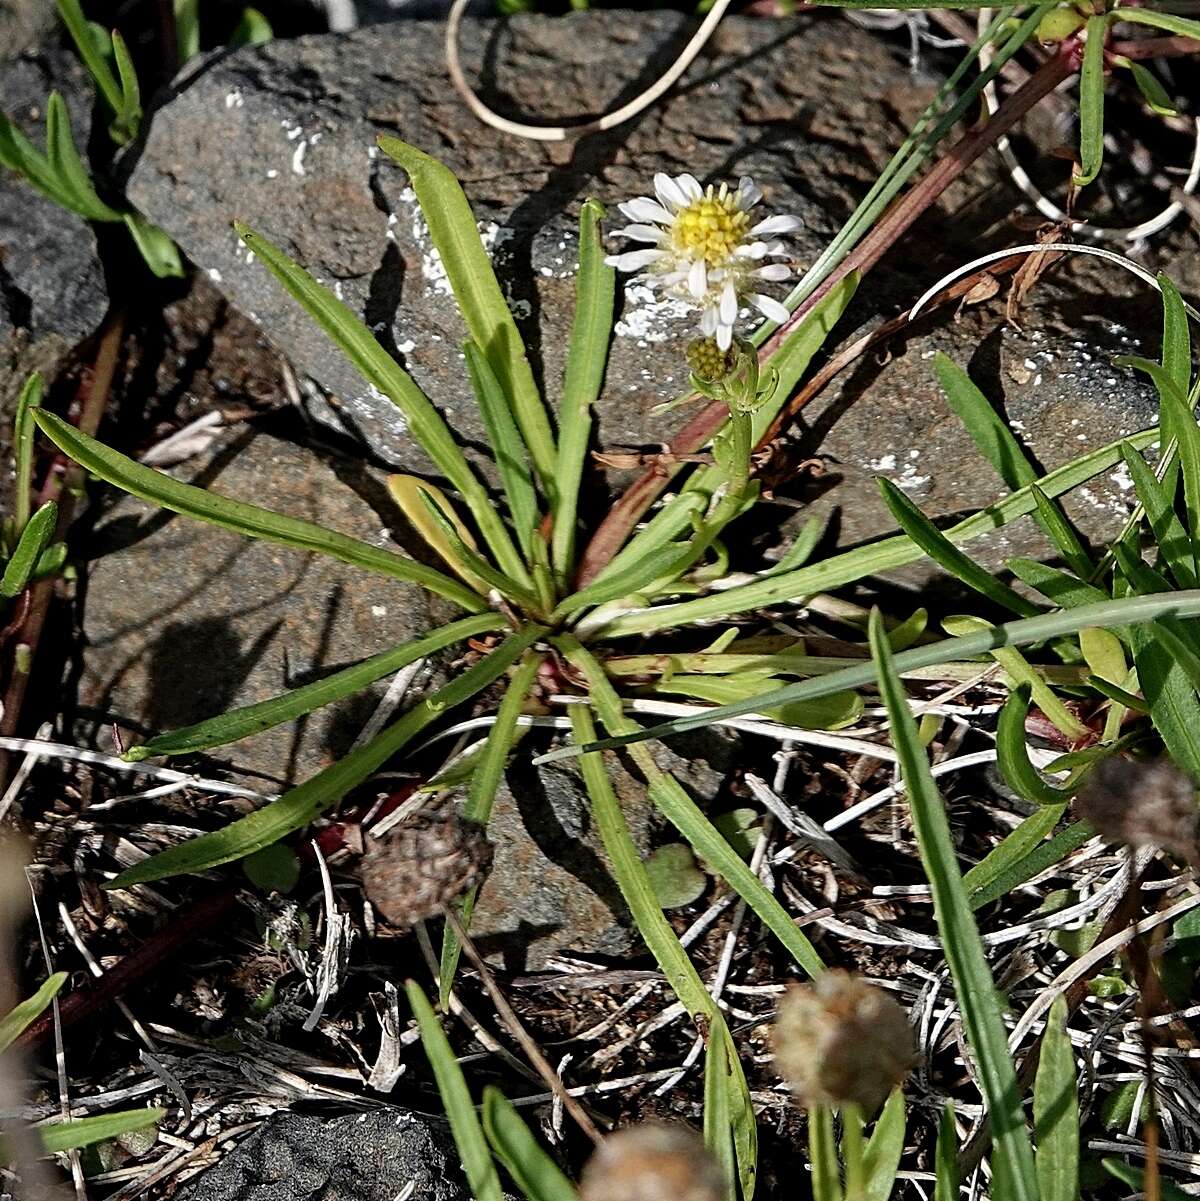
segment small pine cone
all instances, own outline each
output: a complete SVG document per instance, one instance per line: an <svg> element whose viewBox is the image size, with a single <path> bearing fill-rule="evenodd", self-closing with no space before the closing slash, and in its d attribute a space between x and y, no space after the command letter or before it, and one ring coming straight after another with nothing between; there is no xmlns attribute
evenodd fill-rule
<svg viewBox="0 0 1200 1201"><path fill-rule="evenodd" d="M586 1165L581 1182L581 1201L722 1201L728 1194L722 1169L707 1149L701 1137L689 1127L679 1124L646 1123L623 1129L607 1137Z"/></svg>
<svg viewBox="0 0 1200 1201"><path fill-rule="evenodd" d="M801 1107L858 1105L865 1117L873 1116L893 1089L902 1083L916 1060L913 1035L905 1011L888 993L844 971L830 969L805 986L792 986L781 1000L772 1037L776 1068L792 1089Z"/></svg>
<svg viewBox="0 0 1200 1201"><path fill-rule="evenodd" d="M1200 810L1197 806L1195 784L1166 758L1150 763L1114 757L1103 760L1092 769L1074 802L1078 815L1091 824L1104 839L1132 846L1158 846L1194 865L1200 865Z"/></svg>
<svg viewBox="0 0 1200 1201"><path fill-rule="evenodd" d="M491 866L492 848L481 825L463 818L450 809L420 811L388 834L384 840L373 843L362 860L362 879L368 898L390 924L403 929L442 912L449 903L481 880Z"/></svg>

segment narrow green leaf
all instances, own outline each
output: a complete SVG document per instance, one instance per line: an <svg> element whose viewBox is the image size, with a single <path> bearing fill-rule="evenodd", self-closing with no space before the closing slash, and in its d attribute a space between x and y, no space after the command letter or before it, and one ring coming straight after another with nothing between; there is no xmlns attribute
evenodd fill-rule
<svg viewBox="0 0 1200 1201"><path fill-rule="evenodd" d="M423 1047L435 1077L463 1170L475 1201L504 1201L498 1175L464 1076L434 1011L420 986L411 980L406 983L407 996L419 1029Z"/></svg>
<svg viewBox="0 0 1200 1201"><path fill-rule="evenodd" d="M934 1201L959 1201L960 1177L957 1150L957 1140L953 1105L947 1102L940 1119L934 1161Z"/></svg>
<svg viewBox="0 0 1200 1201"><path fill-rule="evenodd" d="M576 1189L538 1142L515 1108L494 1085L489 1085L484 1088L482 1108L482 1127L492 1150L528 1201L579 1201Z"/></svg>
<svg viewBox="0 0 1200 1201"><path fill-rule="evenodd" d="M1134 660L1142 693L1150 709L1152 723L1175 763L1195 780L1200 781L1200 699L1195 686L1170 645L1164 642L1159 628L1151 624L1133 631Z"/></svg>
<svg viewBox="0 0 1200 1201"><path fill-rule="evenodd" d="M1141 456L1128 448L1123 448L1126 465L1134 484L1137 495L1155 537L1155 542L1164 562L1181 588L1195 588L1200 581L1197 576L1193 544L1175 510L1174 500Z"/></svg>
<svg viewBox="0 0 1200 1201"><path fill-rule="evenodd" d="M483 580L489 590L495 590L527 611L537 611L541 601L532 588L532 582L525 587L504 572L496 569L479 553L466 544L459 531L428 490L422 488L417 491L418 501L426 510L434 525L440 528L440 532L450 550L453 561L461 564L465 575ZM518 560L517 564L527 580L528 575Z"/></svg>
<svg viewBox="0 0 1200 1201"><path fill-rule="evenodd" d="M842 1201L843 1196L833 1122L833 1113L827 1105L818 1105L808 1112L808 1137L809 1157L812 1174L812 1189L813 1201Z"/></svg>
<svg viewBox="0 0 1200 1201"><path fill-rule="evenodd" d="M1031 559L1017 557L1007 561L1006 565L1016 577L1045 596L1058 607L1069 608L1083 604L1104 603L1110 599L1107 593L1091 584L1083 582L1075 576Z"/></svg>
<svg viewBox="0 0 1200 1201"><path fill-rule="evenodd" d="M19 395L13 423L13 454L15 470L12 528L14 536L19 536L26 526L31 514L32 481L34 458L33 450L34 428L34 412L42 402L43 382L40 374L34 371L27 379Z"/></svg>
<svg viewBox="0 0 1200 1201"><path fill-rule="evenodd" d="M91 29L78 0L57 0L58 11L79 53L105 102L114 115L120 114L123 96L121 87L92 35Z"/></svg>
<svg viewBox="0 0 1200 1201"><path fill-rule="evenodd" d="M1088 842L1096 834L1087 823L1079 822L1067 827L1046 842L1039 842L1021 858L1016 857L1016 845L993 865L989 863L990 855L976 867L980 874L971 892L970 904L973 911L995 901L1045 871ZM1065 810L1056 813L1056 807L1045 806L1023 823L1009 838L1020 834L1023 840L1031 841L1041 828L1052 829ZM1006 839L993 854L1005 847Z"/></svg>
<svg viewBox="0 0 1200 1201"><path fill-rule="evenodd" d="M494 461L499 472L518 541L527 563L533 560L532 540L540 536L537 500L531 478L526 449L506 399L487 359L473 342L469 341L463 345L469 376L488 434ZM505 571L519 580L523 577L517 571L519 563L505 563L501 557L506 553L506 546L491 548ZM523 580L530 580L526 572Z"/></svg>
<svg viewBox="0 0 1200 1201"><path fill-rule="evenodd" d="M1157 278L1163 309L1162 366L1173 382L1181 398L1186 396L1190 385L1192 364L1190 332L1185 304L1181 295L1171 279L1165 273L1159 272Z"/></svg>
<svg viewBox="0 0 1200 1201"><path fill-rule="evenodd" d="M0 164L22 175L28 183L55 203L71 211L75 211L73 200L52 169L47 159L4 114L0 113Z"/></svg>
<svg viewBox="0 0 1200 1201"><path fill-rule="evenodd" d="M71 200L71 208L90 220L103 221L121 221L121 214L103 202L96 193L90 175L79 154L73 139L67 107L60 94L55 91L50 93L47 103L46 145L48 162L63 191Z"/></svg>
<svg viewBox="0 0 1200 1201"><path fill-rule="evenodd" d="M1178 110L1173 103L1159 79L1139 62L1130 62L1129 67L1135 82L1143 98L1152 111L1161 116L1173 117L1178 115Z"/></svg>
<svg viewBox="0 0 1200 1201"><path fill-rule="evenodd" d="M1174 14L1153 9L1131 9L1127 12L1123 7L1120 14L1120 20L1148 25L1184 37L1200 40L1200 21L1188 19Z"/></svg>
<svg viewBox="0 0 1200 1201"><path fill-rule="evenodd" d="M199 55L201 46L199 22L200 0L174 0L174 8L179 66L185 65L192 59Z"/></svg>
<svg viewBox="0 0 1200 1201"><path fill-rule="evenodd" d="M1023 683L1012 692L1001 710L996 735L997 761L1006 783L1025 799L1039 805L1056 806L1068 802L1074 790L1057 787L1048 783L1030 760L1025 735L1025 723L1030 706L1031 690L1029 683Z"/></svg>
<svg viewBox="0 0 1200 1201"><path fill-rule="evenodd" d="M238 47L268 43L274 38L274 32L268 19L256 8L246 7L242 12L238 23L230 37L229 44Z"/></svg>
<svg viewBox="0 0 1200 1201"><path fill-rule="evenodd" d="M157 278L183 278L185 271L178 248L168 234L139 213L130 212L122 215L126 227L144 261Z"/></svg>
<svg viewBox="0 0 1200 1201"><path fill-rule="evenodd" d="M781 942L807 974L815 977L825 966L807 937L680 785L671 775L660 770L647 747L636 745L630 754L646 782L649 796L660 812L681 834L714 873L724 878ZM625 715L619 698L597 660L570 635L562 635L556 640L566 658L586 677L590 696L602 722L612 735L621 736L640 730L636 723Z"/></svg>
<svg viewBox="0 0 1200 1201"><path fill-rule="evenodd" d="M162 734L126 751L123 757L128 763L155 757L192 753L233 742L293 720L324 706L361 691L377 680L446 647L477 635L504 628L506 622L497 614L488 613L468 617L442 627L427 636L409 641L304 686L267 700L222 714L198 723Z"/></svg>
<svg viewBox="0 0 1200 1201"><path fill-rule="evenodd" d="M905 1101L902 1090L898 1088L891 1093L878 1118L866 1148L864 1159L865 1192L864 1201L890 1201L903 1152L906 1127Z"/></svg>
<svg viewBox="0 0 1200 1201"><path fill-rule="evenodd" d="M142 115L140 89L136 71L124 39L117 29L111 32L111 42L121 88L121 105L117 112L112 130L114 140L123 144L136 138Z"/></svg>
<svg viewBox="0 0 1200 1201"><path fill-rule="evenodd" d="M557 491L555 475L557 455L552 429L516 326L479 235L474 215L458 180L445 164L396 138L384 135L379 138L379 147L408 173L432 240L440 255L471 338L485 355L513 409L513 413L547 496L555 503Z"/></svg>
<svg viewBox="0 0 1200 1201"><path fill-rule="evenodd" d="M33 515L25 525L14 550L0 578L0 597L13 598L23 591L35 571L42 553L53 537L57 521L58 510L55 502L47 501Z"/></svg>
<svg viewBox="0 0 1200 1201"><path fill-rule="evenodd" d="M579 611L636 594L660 581L676 579L695 558L694 545L671 542L663 547L648 550L645 554L618 571L606 574L581 590L568 596L556 606L553 616L558 620Z"/></svg>
<svg viewBox="0 0 1200 1201"><path fill-rule="evenodd" d="M613 619L604 627L606 637L621 637L678 628L682 625L805 598L919 560L923 553L906 534L901 534L837 554L803 568L690 601L657 607ZM943 532L955 545L990 532L1037 509L1031 490L1023 487ZM1048 497L1057 497L1121 461L1120 442L1113 442L1049 473L1038 482ZM1154 426L1127 439L1139 449L1158 441L1159 429Z"/></svg>
<svg viewBox="0 0 1200 1201"><path fill-rule="evenodd" d="M321 813L376 772L420 732L448 710L468 700L502 676L524 651L545 632L541 627L530 626L509 637L501 646L406 712L382 733L273 802L223 827L167 849L128 868L104 887L114 890L182 874L199 872L242 858L306 826Z"/></svg>
<svg viewBox="0 0 1200 1201"><path fill-rule="evenodd" d="M715 1031L709 1038L705 1050L703 1129L705 1144L722 1170L726 1184L724 1201L737 1201L736 1178L736 1167L729 1100L729 1054L724 1039Z"/></svg>
<svg viewBox="0 0 1200 1201"><path fill-rule="evenodd" d="M989 653L1003 668L1015 685L1025 684L1029 686L1034 701L1048 719L1068 738L1079 740L1087 737L1088 729L1071 711L1018 649L1012 646L992 648ZM986 630L990 624L982 619L967 615L947 617L943 622L944 628L953 635L969 636L974 632Z"/></svg>
<svg viewBox="0 0 1200 1201"><path fill-rule="evenodd" d="M615 292L615 269L605 264L600 225L606 211L598 202L589 198L581 207L579 235L579 268L576 280L576 305L563 384L557 469L558 490L552 539L552 565L559 580L566 580L574 564L578 501L592 423L592 409L602 387L612 329Z"/></svg>
<svg viewBox="0 0 1200 1201"><path fill-rule="evenodd" d="M1036 1147L1036 1166L1041 1201L1079 1201L1080 1119L1077 1076L1073 1050L1066 1026L1068 1011L1066 997L1060 994L1055 1000L1048 1015L1037 1068L1033 1100Z"/></svg>
<svg viewBox="0 0 1200 1201"><path fill-rule="evenodd" d="M166 1117L167 1111L162 1108L143 1108L57 1122L35 1128L44 1152L49 1155L83 1147L115 1138L120 1135L155 1125Z"/></svg>
<svg viewBox="0 0 1200 1201"><path fill-rule="evenodd" d="M709 1030L710 1041L720 1030L729 1048L733 1046L723 1015L662 912L643 863L631 836L602 755L585 755L581 761L582 778L592 804L592 815L618 886L639 933L682 1005ZM746 1201L753 1196L756 1172L757 1138L752 1105L743 1071L735 1054L728 1057L728 1106L738 1164L738 1178ZM573 732L579 741L593 741L597 732L588 706L569 706ZM559 649L567 650L570 644L563 641ZM591 660L584 651L580 661Z"/></svg>
<svg viewBox="0 0 1200 1201"><path fill-rule="evenodd" d="M938 351L934 358L934 365L939 383L951 409L961 421L977 447L1010 490L1016 490L1037 480L1037 472L1011 430L966 372L943 352Z"/></svg>
<svg viewBox="0 0 1200 1201"><path fill-rule="evenodd" d="M1106 1157L1100 1160L1102 1166L1111 1176L1125 1184L1137 1194L1146 1195L1145 1174L1141 1168L1113 1157ZM1194 1201L1194 1194L1167 1180L1160 1179L1158 1183L1160 1191L1161 1201Z"/></svg>
<svg viewBox="0 0 1200 1201"><path fill-rule="evenodd" d="M1081 171L1071 180L1076 187L1082 187L1092 182L1100 171L1103 161L1105 89L1104 66L1104 45L1110 20L1106 14L1089 17L1086 27L1086 40L1079 80L1080 147L1079 154Z"/></svg>
<svg viewBox="0 0 1200 1201"><path fill-rule="evenodd" d="M544 658L541 654L527 653L509 682L478 762L472 774L469 794L463 809L463 817L486 827L489 823L495 797L518 732L518 719ZM444 927L439 970L439 1005L443 1012L447 1010L461 951L461 945L454 929L448 922ZM478 890L477 886L468 891L457 904L459 917L464 930L469 930Z"/></svg>
<svg viewBox="0 0 1200 1201"><path fill-rule="evenodd" d="M894 656L897 670L908 672L992 652L1006 646L1027 646L1078 633L1080 629L1095 625L1111 629L1141 624L1168 616L1182 619L1200 615L1200 590L1186 590L1163 595L1122 597L989 627L972 634L917 646ZM568 746L539 757L537 763L575 757L587 751L615 748L666 737L773 706L801 700L809 700L871 683L871 664L855 665L712 709L698 715L677 718L584 747Z"/></svg>
<svg viewBox="0 0 1200 1201"><path fill-rule="evenodd" d="M1036 484L1029 485L1037 507L1035 518L1051 539L1066 564L1081 578L1090 578L1094 570L1094 566L1089 557L1080 535L1060 504L1049 499Z"/></svg>
<svg viewBox="0 0 1200 1201"><path fill-rule="evenodd" d="M1032 1145L1028 1135L1013 1061L1009 1052L995 986L959 870L949 823L888 645L882 618L877 610L871 614L870 641L880 692L887 709L893 744L897 752L924 869L932 891L936 921L962 1013L967 1040L976 1059L978 1078L988 1107L996 1155L1007 1163L1017 1201L1039 1201Z"/></svg>
<svg viewBox="0 0 1200 1201"><path fill-rule="evenodd" d="M1035 616L1039 611L1037 607L977 564L955 546L902 490L886 478L880 477L876 481L893 516L904 531L934 562L994 603L1025 617Z"/></svg>
<svg viewBox="0 0 1200 1201"><path fill-rule="evenodd" d="M451 484L462 496L489 547L498 547L509 542L508 533L488 494L469 465L444 419L404 369L387 353L367 327L333 293L321 285L269 241L236 221L235 228L245 244L259 257L279 282L304 308L369 384L393 401L403 414L411 435ZM476 339L486 352L486 343Z"/></svg>
<svg viewBox="0 0 1200 1201"><path fill-rule="evenodd" d="M971 896L973 906L977 908L974 897L1019 863L1053 831L1066 810L1066 802L1044 805L1027 817L963 877L963 886Z"/></svg>
<svg viewBox="0 0 1200 1201"><path fill-rule="evenodd" d="M438 571L396 554L326 528L177 481L165 473L143 466L85 434L61 418L39 408L34 417L41 429L60 449L94 475L142 500L221 528L299 550L323 554L360 567L415 583L460 605L469 612L478 612L485 604L474 592Z"/></svg>
<svg viewBox="0 0 1200 1201"><path fill-rule="evenodd" d="M50 1005L68 979L68 973L59 972L51 975L32 996L18 1003L0 1021L0 1052L7 1050L12 1044Z"/></svg>

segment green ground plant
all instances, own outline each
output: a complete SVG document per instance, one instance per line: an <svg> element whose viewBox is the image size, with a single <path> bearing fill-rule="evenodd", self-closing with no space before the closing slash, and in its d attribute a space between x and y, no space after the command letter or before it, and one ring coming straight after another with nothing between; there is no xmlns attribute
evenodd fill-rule
<svg viewBox="0 0 1200 1201"><path fill-rule="evenodd" d="M723 375L692 381L714 404L710 460L680 479L644 524L653 494L622 510L600 561L589 561L578 507L595 401L602 385L614 305L615 274L603 257L600 205L581 207L576 310L556 414L539 391L463 190L446 166L392 137L380 145L408 174L468 330L466 372L488 432L501 508L430 400L343 303L256 231L239 226L244 243L402 416L441 483L399 476L390 490L427 549L425 562L183 483L131 460L28 401L33 418L56 446L98 478L164 509L295 550L323 554L428 590L464 613L441 629L279 697L156 737L126 754L134 760L204 751L297 718L350 695L415 660L471 639L488 638L492 649L365 744L262 809L134 865L109 885L121 889L239 861L303 829L453 711L498 685L504 696L471 768L464 814L486 825L501 776L515 749L522 707L544 670L579 702L568 706L574 741L540 758L577 757L615 878L646 946L707 1041L705 1143L726 1172L728 1200L754 1195L758 1136L745 1074L724 1016L668 922L612 789L602 752L623 747L646 783L650 799L704 863L745 901L805 976L825 970L815 948L722 833L654 757L649 741L755 712L796 728L837 730L862 714L864 690L884 701L951 975L991 1122L991 1194L1001 1201L1066 1201L1076 1195L1080 1141L1065 1007L1050 1013L1029 1118L974 915L1094 835L1066 817L1069 801L1098 763L1140 742L1200 781L1200 646L1190 620L1200 614L1200 448L1186 311L1170 281L1160 280L1165 312L1162 358L1127 364L1152 378L1161 399L1161 423L1041 475L984 395L947 359L936 364L948 399L1007 490L994 504L943 530L894 487L880 484L901 533L812 562L820 530L806 529L780 562L726 588L729 532L759 499L750 455L794 391L855 291L881 229L896 234L897 196L996 73L1062 5L998 15L837 238L787 299L788 319L733 344ZM905 677L967 679L994 661L1009 693L997 732L998 763L1008 784L1038 808L981 863L961 874L943 806L903 684ZM769 607L797 606L927 556L980 595L980 612L944 618L939 638L922 612L889 620L842 605L860 654L835 660L743 637L736 623ZM566 1201L577 1193L502 1097L489 1090L481 1123L430 1002L414 983L409 997L477 1201L499 1201L498 1162L532 1201ZM867 1134L862 1113L829 1111L813 1110L810 1148L817 1201L870 1201L890 1195L905 1134L904 1103L896 1093ZM1062 80L1078 65L1081 84L1080 184L1098 172L1106 43L1115 20L1135 20L1187 39L1200 33L1197 23L1149 9L1101 9L1063 35L1054 62ZM1063 495L1124 463L1142 503L1123 534L1101 555L1090 550L1059 504ZM984 569L963 547L1025 516L1038 521L1057 549L1056 563L1015 560L1003 574ZM1041 771L1030 758L1025 721L1034 705L1073 749ZM704 711L644 729L626 702L645 694L694 700ZM938 1149L939 1197L957 1194L953 1122L945 1122ZM445 1004L461 950L450 929L443 936L439 989ZM970 85L961 86L985 43L998 47L994 62ZM1078 701L1103 714L1099 730L1081 724ZM455 903L458 920L469 927L472 894Z"/></svg>

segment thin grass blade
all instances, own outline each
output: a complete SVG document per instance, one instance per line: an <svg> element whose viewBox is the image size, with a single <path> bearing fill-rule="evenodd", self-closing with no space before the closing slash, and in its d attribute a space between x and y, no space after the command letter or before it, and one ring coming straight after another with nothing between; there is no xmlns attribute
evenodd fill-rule
<svg viewBox="0 0 1200 1201"><path fill-rule="evenodd" d="M528 1201L579 1201L576 1189L541 1146L516 1109L495 1086L489 1085L484 1088L481 1117L484 1133L494 1153Z"/></svg>
<svg viewBox="0 0 1200 1201"><path fill-rule="evenodd" d="M120 113L123 101L122 88L97 45L79 0L56 0L59 14L81 58L85 64L105 102L114 115Z"/></svg>
<svg viewBox="0 0 1200 1201"><path fill-rule="evenodd" d="M504 1201L498 1174L464 1076L438 1019L423 991L415 981L406 982L406 993L420 1032L421 1041L435 1078L465 1176L475 1201Z"/></svg>
<svg viewBox="0 0 1200 1201"><path fill-rule="evenodd" d="M0 597L11 599L20 594L33 576L43 552L53 538L57 521L58 511L56 502L48 501L33 514L25 525L0 578Z"/></svg>
<svg viewBox="0 0 1200 1201"><path fill-rule="evenodd" d="M518 331L479 235L473 212L457 178L443 163L393 136L380 136L378 146L407 172L435 247L439 252L458 305L473 340L487 358L507 399L547 496L554 500L557 491L555 475L557 456L553 432Z"/></svg>
<svg viewBox="0 0 1200 1201"><path fill-rule="evenodd" d="M490 819L495 797L503 776L505 767L518 733L518 719L544 658L540 654L527 653L509 683L471 778L471 786L462 816L486 827ZM448 922L444 927L439 970L439 1006L444 1013L447 1009L461 953L461 944L454 929ZM457 903L459 920L468 932L479 888L473 887Z"/></svg>
<svg viewBox="0 0 1200 1201"><path fill-rule="evenodd" d="M360 692L377 680L458 642L506 627L503 618L491 613L471 616L442 627L431 634L405 643L309 684L273 698L219 715L196 724L164 733L126 751L122 757L128 762L139 762L153 757L187 754L234 742L300 717L324 706Z"/></svg>
<svg viewBox="0 0 1200 1201"><path fill-rule="evenodd" d="M551 561L556 576L565 583L574 565L578 502L592 424L592 408L601 393L612 330L615 295L615 269L605 264L600 225L606 211L597 201L589 199L581 206L579 235L580 261L576 284L576 308L570 336L561 407L557 469L558 492L554 512Z"/></svg>
<svg viewBox="0 0 1200 1201"><path fill-rule="evenodd" d="M894 1089L885 1104L866 1147L864 1158L865 1201L890 1201L903 1152L906 1127L906 1115L904 1095L900 1089Z"/></svg>
<svg viewBox="0 0 1200 1201"><path fill-rule="evenodd" d="M1096 178L1102 166L1104 151L1104 111L1105 105L1104 48L1109 22L1107 15L1090 16L1086 25L1086 39L1079 79L1079 100L1080 142L1079 149L1080 171L1073 176L1072 183L1077 187L1086 186Z"/></svg>
<svg viewBox="0 0 1200 1201"><path fill-rule="evenodd" d="M893 744L897 752L923 865L932 890L936 920L962 1014L967 1039L976 1060L978 1077L992 1123L994 1155L1008 1165L1016 1201L1039 1201L1033 1150L1025 1123L1021 1096L991 973L959 870L947 816L890 650L881 616L876 610L872 615L869 634L880 692L887 710Z"/></svg>
<svg viewBox="0 0 1200 1201"><path fill-rule="evenodd" d="M475 593L442 573L397 554L325 528L178 481L164 473L142 465L86 435L60 417L39 408L34 417L41 429L62 451L94 475L132 495L163 508L244 535L300 550L323 554L360 567L417 584L460 605L469 612L478 612L486 603Z"/></svg>
<svg viewBox="0 0 1200 1201"><path fill-rule="evenodd" d="M104 887L116 890L177 875L198 872L246 857L300 829L372 775L423 730L450 709L470 699L502 676L545 631L539 626L529 626L509 638L484 659L470 667L414 707L376 737L278 799L224 827L175 846L130 867Z"/></svg>
<svg viewBox="0 0 1200 1201"><path fill-rule="evenodd" d="M32 996L18 1003L0 1021L0 1052L4 1051L46 1010L68 979L68 973L58 972L51 975Z"/></svg>
<svg viewBox="0 0 1200 1201"><path fill-rule="evenodd" d="M1079 1201L1080 1141L1080 1118L1077 1075L1073 1049L1066 1027L1068 1012L1066 996L1061 995L1055 999L1048 1015L1038 1063L1033 1098L1036 1146L1036 1165L1041 1201Z"/></svg>
<svg viewBox="0 0 1200 1201"><path fill-rule="evenodd" d="M157 1124L167 1116L167 1110L162 1108L146 1108L116 1112L56 1122L35 1128L44 1152L49 1155L84 1147Z"/></svg>

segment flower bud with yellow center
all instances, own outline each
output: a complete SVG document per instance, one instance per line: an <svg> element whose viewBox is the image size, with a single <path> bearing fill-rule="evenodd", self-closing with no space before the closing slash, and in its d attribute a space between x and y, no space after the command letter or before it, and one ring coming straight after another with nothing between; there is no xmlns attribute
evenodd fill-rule
<svg viewBox="0 0 1200 1201"><path fill-rule="evenodd" d="M701 337L692 340L688 345L686 352L687 361L692 373L704 382L713 383L725 378L733 370L737 360L737 350L735 345L731 345L727 350L722 351L713 337Z"/></svg>

